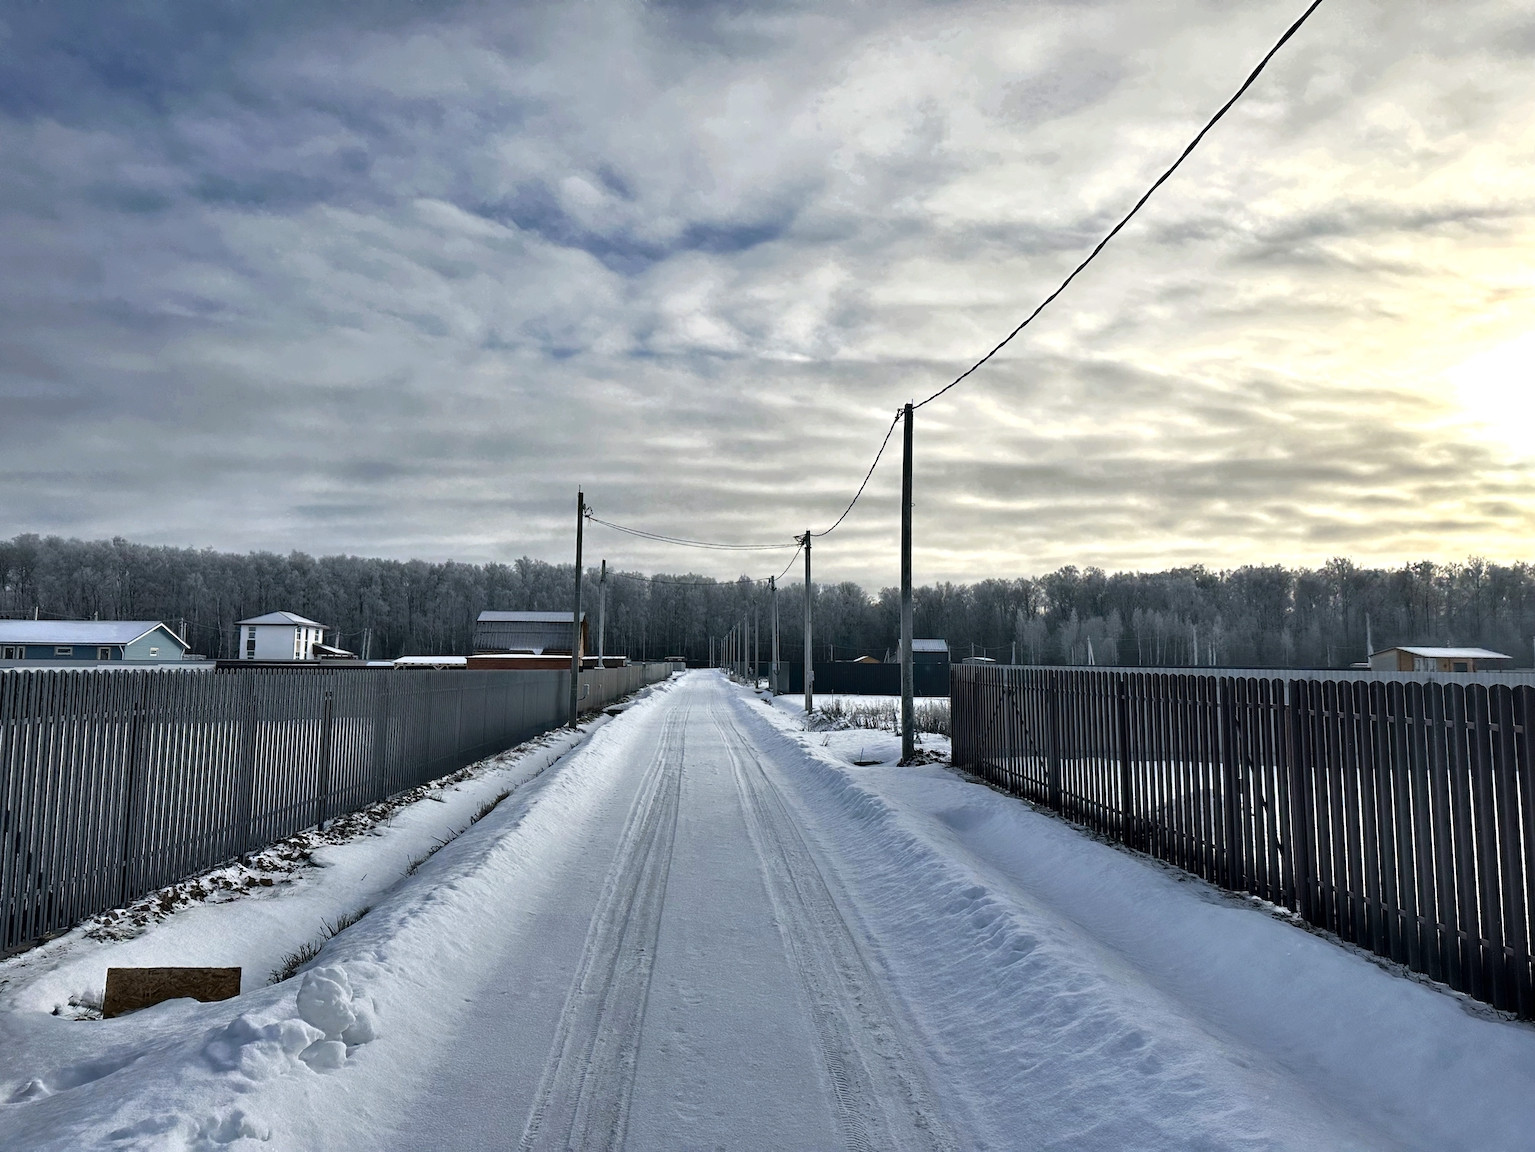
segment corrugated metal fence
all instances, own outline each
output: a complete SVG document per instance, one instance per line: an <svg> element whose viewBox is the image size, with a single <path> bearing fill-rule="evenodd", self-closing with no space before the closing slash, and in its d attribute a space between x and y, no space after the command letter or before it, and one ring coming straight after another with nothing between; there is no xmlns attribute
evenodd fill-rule
<svg viewBox="0 0 1535 1152"><path fill-rule="evenodd" d="M956 666L952 670L953 762L1008 790L1230 890L1247 892L1297 913L1309 922L1495 1006L1529 1018L1535 1014L1531 961L1531 897L1535 892L1535 802L1531 741L1535 686L1365 677L1321 679Z"/></svg>
<svg viewBox="0 0 1535 1152"><path fill-rule="evenodd" d="M443 775L562 724L568 716L568 671L453 671L321 668L220 673L172 671L7 671L0 679L0 953L30 945L89 916L328 819ZM583 709L597 709L671 672L665 663L582 673Z"/></svg>

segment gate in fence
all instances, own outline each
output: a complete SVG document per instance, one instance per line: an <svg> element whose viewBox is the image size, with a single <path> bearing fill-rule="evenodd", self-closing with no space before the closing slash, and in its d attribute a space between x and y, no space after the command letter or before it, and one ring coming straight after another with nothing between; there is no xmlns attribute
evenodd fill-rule
<svg viewBox="0 0 1535 1152"><path fill-rule="evenodd" d="M1333 677L1320 679L964 666L951 668L953 761L998 786L1233 891L1246 892L1297 913L1310 923L1524 1019L1535 1015L1531 960L1531 898L1535 893L1535 783L1532 779L1531 723L1535 720L1535 686Z"/></svg>
<svg viewBox="0 0 1535 1152"><path fill-rule="evenodd" d="M434 779L562 724L568 716L568 671L453 671L323 668L222 673L148 670L0 671L0 954L31 945L92 915L329 819ZM665 663L582 672L583 709L595 709L671 673Z"/></svg>

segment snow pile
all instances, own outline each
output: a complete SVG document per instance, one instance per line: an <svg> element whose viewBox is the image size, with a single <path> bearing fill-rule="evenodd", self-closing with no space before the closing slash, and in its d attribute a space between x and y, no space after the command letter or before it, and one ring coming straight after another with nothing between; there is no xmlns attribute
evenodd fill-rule
<svg viewBox="0 0 1535 1152"><path fill-rule="evenodd" d="M332 1071L341 1068L350 1052L377 1037L377 1009L371 1000L355 994L346 969L338 965L327 965L305 973L296 995L296 1016L261 1024L257 1013L244 1013L213 1033L203 1050L210 1065L219 1071L236 1071L252 1081L266 1080L295 1070L301 1063L316 1071Z"/></svg>

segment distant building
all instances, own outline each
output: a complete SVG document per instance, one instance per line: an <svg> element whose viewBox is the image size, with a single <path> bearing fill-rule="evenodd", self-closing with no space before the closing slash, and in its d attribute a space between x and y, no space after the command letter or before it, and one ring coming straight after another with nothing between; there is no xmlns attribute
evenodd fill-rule
<svg viewBox="0 0 1535 1152"><path fill-rule="evenodd" d="M912 664L948 664L950 660L950 649L945 639L934 639L914 638L912 642Z"/></svg>
<svg viewBox="0 0 1535 1152"><path fill-rule="evenodd" d="M189 646L165 624L158 621L70 621L0 620L0 661L100 662L113 661L146 662L181 662Z"/></svg>
<svg viewBox="0 0 1535 1152"><path fill-rule="evenodd" d="M238 658L244 660L288 662L317 659L317 646L321 646L326 626L290 612L277 611L237 622Z"/></svg>
<svg viewBox="0 0 1535 1152"><path fill-rule="evenodd" d="M1419 671L1448 672L1471 672L1506 669L1513 661L1508 655L1480 648L1465 647L1395 646L1370 654L1369 668L1374 671L1407 672Z"/></svg>
<svg viewBox="0 0 1535 1152"><path fill-rule="evenodd" d="M462 669L468 666L468 658L461 656L412 655L399 657L392 662L395 669Z"/></svg>
<svg viewBox="0 0 1535 1152"><path fill-rule="evenodd" d="M477 619L473 636L473 650L475 654L519 654L535 656L570 656L572 644L572 612L522 612L482 611ZM581 656L585 654L588 643L588 620L583 612L580 630Z"/></svg>

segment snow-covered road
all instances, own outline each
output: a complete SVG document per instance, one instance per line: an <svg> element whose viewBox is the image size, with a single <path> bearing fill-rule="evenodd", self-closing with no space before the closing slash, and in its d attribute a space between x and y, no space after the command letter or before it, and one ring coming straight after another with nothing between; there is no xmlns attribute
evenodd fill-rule
<svg viewBox="0 0 1535 1152"><path fill-rule="evenodd" d="M845 892L827 878L774 779L779 773L741 730L748 705L716 676L693 676L653 707L633 714L625 754L599 782L592 802L550 857L550 891L483 941L495 958L471 989L455 988L474 1008L445 1029L418 1094L384 1148L793 1148L921 1149L961 1147L930 1083L919 1034L891 1001L857 928L844 919Z"/></svg>
<svg viewBox="0 0 1535 1152"><path fill-rule="evenodd" d="M73 1022L35 1013L59 979L46 967L0 1005L0 1147L375 1149L590 1148L867 1149L1528 1148L1535 1144L1535 1034L1140 858L1119 851L937 766L893 770L894 738L879 732L804 733L797 717L703 671L683 676L626 711L391 888L364 919L329 942L310 972L219 1005L174 1002L115 1021Z"/></svg>

